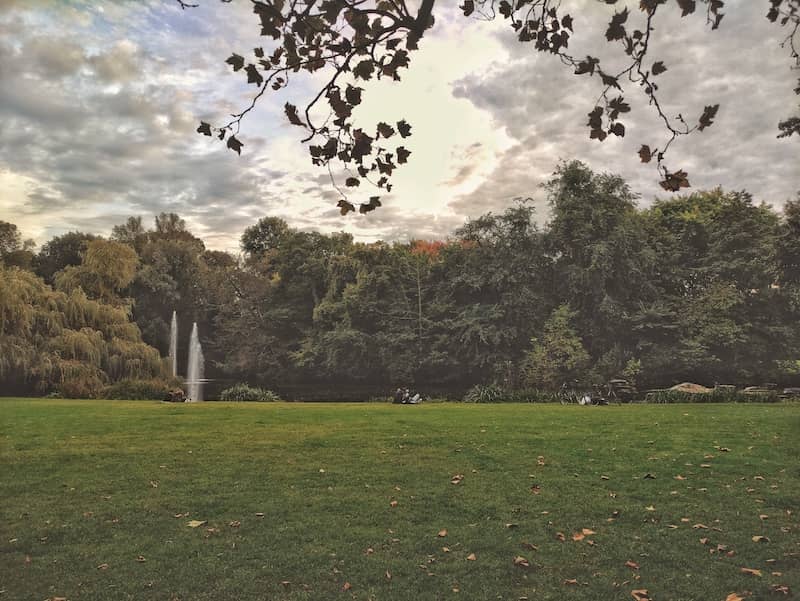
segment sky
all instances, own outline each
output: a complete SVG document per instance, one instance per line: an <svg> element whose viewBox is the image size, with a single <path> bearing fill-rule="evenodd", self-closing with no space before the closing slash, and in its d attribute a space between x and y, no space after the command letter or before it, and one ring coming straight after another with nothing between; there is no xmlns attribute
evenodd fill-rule
<svg viewBox="0 0 800 601"><path fill-rule="evenodd" d="M452 1L438 3L435 27L426 34L401 82L370 82L354 118L369 131L379 121L408 120L414 134L403 144L413 152L407 164L395 173L392 194L382 195L383 207L367 215L340 216L328 173L312 166L299 129L286 122L282 108L286 101L301 106L316 94L319 79L298 77L289 88L266 96L242 123L242 156L195 132L201 119L218 124L248 105L255 88L223 62L233 51L248 57L255 46L269 47L248 0L195 0L200 7L183 11L175 0L0 0L0 219L17 224L24 238L32 238L40 245L56 235L75 230L105 235L129 216L141 216L148 225L159 212L177 212L209 248L236 251L242 231L263 216L278 216L300 230L348 231L359 241L445 238L468 219L509 207L516 198L533 198L541 223L549 217L543 185L562 160L580 159L597 171L623 175L644 207L664 196L655 167L641 164L636 153L642 143L661 148L667 136L641 94L632 87L627 96L634 110L625 119L627 135L600 143L588 138L587 117L600 91L596 78L577 77L557 60L518 42L506 22L467 20ZM796 81L788 51L778 45L785 32L765 19L769 0L726 0L726 15L717 31L708 30L703 12L681 19L677 5L664 7L651 44L651 57L668 65L658 93L667 113L696 121L706 104L721 104L713 127L674 142L666 161L670 169L685 168L694 190L716 188L750 191L756 201L780 207L800 191L799 139L777 139L777 122L797 112ZM575 20L570 49L576 57L589 54L615 60L603 34L614 8L596 0L563 0ZM636 2L630 1L630 24L643 18Z"/></svg>

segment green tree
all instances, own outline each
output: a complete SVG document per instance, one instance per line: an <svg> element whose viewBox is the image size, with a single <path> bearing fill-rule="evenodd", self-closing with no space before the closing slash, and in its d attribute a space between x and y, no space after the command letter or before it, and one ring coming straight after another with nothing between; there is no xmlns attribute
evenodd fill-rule
<svg viewBox="0 0 800 601"><path fill-rule="evenodd" d="M54 237L42 246L35 260L36 273L47 282L53 284L55 273L67 267L81 265L83 254L86 250L87 244L98 237L92 234L74 231Z"/></svg>
<svg viewBox="0 0 800 601"><path fill-rule="evenodd" d="M135 251L130 246L117 242L97 239L88 242L80 265L67 267L55 275L56 288L68 292L80 288L91 298L112 304L121 305L127 302L121 295L133 280L140 260Z"/></svg>
<svg viewBox="0 0 800 601"><path fill-rule="evenodd" d="M590 362L590 358L572 324L576 314L566 305L561 305L555 309L545 323L541 337L532 339L533 347L526 357L525 368L528 385L554 391L566 382L570 387L576 380L585 382Z"/></svg>
<svg viewBox="0 0 800 601"><path fill-rule="evenodd" d="M138 328L129 321L128 309L88 299L81 288L77 287L68 292L55 291L32 273L0 265L0 387L7 393L45 393L57 390L66 396L83 397L98 397L105 385L123 379L146 379L166 375L158 351L142 343Z"/></svg>

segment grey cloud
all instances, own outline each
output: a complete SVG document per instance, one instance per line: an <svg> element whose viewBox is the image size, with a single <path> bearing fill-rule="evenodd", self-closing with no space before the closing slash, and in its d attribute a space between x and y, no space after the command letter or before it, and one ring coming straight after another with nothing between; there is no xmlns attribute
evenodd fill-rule
<svg viewBox="0 0 800 601"><path fill-rule="evenodd" d="M138 76L141 71L141 58L138 48L126 39L117 43L108 51L90 57L89 61L99 79L106 82L127 82Z"/></svg>
<svg viewBox="0 0 800 601"><path fill-rule="evenodd" d="M696 122L705 105L720 103L719 115L711 128L678 140L671 147L665 163L673 170L687 169L694 190L719 186L731 189L747 189L760 199L780 202L791 197L800 184L793 147L776 138L776 124L797 105L787 53L779 47L782 31L764 20L763 3L747 2L730 7L719 31L706 31L701 14L682 21L675 7L664 10L651 46L651 60L663 60L669 70L659 77L659 95L667 115L682 113L690 124ZM512 197L533 195L541 203L540 216L547 211L539 186L548 179L559 159L581 159L596 170L620 173L647 202L664 194L652 165L641 165L636 152L641 144L662 148L669 136L634 85L624 93L634 110L623 118L627 131L624 140L611 136L603 144L588 139L587 114L592 108L599 91L597 78L577 77L552 57L538 55L505 33L502 38L513 59L497 65L487 73L472 76L458 83L453 94L467 99L486 111L520 143L506 151L494 173L476 190L451 202L453 210L469 215L506 205ZM575 27L590 25L587 36L605 47L601 19L582 20ZM573 51L582 57L586 45Z"/></svg>

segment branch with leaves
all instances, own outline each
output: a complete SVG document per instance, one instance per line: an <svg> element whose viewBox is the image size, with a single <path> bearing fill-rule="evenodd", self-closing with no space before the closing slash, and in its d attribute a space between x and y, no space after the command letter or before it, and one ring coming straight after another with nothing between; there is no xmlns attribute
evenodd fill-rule
<svg viewBox="0 0 800 601"><path fill-rule="evenodd" d="M403 119L394 123L379 122L372 130L360 127L352 120L353 109L361 103L363 90L357 83L374 79L400 80L402 69L407 69L423 35L434 24L433 9L436 0L419 0L414 11L407 0L250 0L261 25L261 35L272 40L271 48L256 47L249 59L235 52L226 61L235 72L240 72L258 89L248 106L220 127L202 121L197 132L226 141L227 147L240 154L244 144L237 138L243 118L253 110L265 93L289 87L293 74L325 72L322 88L301 108L287 101L283 109L290 124L306 130L302 142L307 143L312 163L328 170L334 188L342 195L337 204L342 216L357 210L345 192L360 187L364 181L390 193L392 175L399 165L406 163L411 153L401 141L411 135L411 125ZM636 85L660 119L668 136L659 149L643 143L637 153L644 164L654 160L662 188L673 192L689 186L688 175L683 169L670 170L664 162L667 151L676 139L712 126L720 105L708 104L693 124L680 115L668 116L658 98L658 77L668 70L663 61L649 58L650 41L658 11L669 0L640 0L641 24L630 24L635 18L626 7L613 13L605 33L605 42L619 45L627 59L624 69L608 70L596 56L576 57L567 52L573 32L574 17L562 11L562 0L464 0L460 8L466 17L491 20L501 17L510 23L521 43L531 43L536 51L554 55L578 76L597 76L602 88L588 118L589 137L602 142L610 136L625 137L626 129L622 117L631 110L625 85ZM768 20L790 26L790 32L783 42L799 66L796 39L800 21L800 0L769 0ZM712 30L718 28L723 18L724 0L676 0L683 18L696 12L699 4L704 5L706 21ZM379 194L358 206L358 212L365 215L381 205ZM345 173L342 187L333 175L332 163L342 167ZM800 133L800 118L780 128ZM197 5L177 0L182 9ZM603 0L610 6L619 0Z"/></svg>

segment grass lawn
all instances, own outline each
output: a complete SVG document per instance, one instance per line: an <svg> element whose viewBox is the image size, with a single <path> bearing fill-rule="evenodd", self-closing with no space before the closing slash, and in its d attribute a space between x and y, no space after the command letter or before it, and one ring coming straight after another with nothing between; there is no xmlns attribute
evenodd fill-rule
<svg viewBox="0 0 800 601"><path fill-rule="evenodd" d="M203 404L179 405L139 402L0 399L0 601L53 599L199 601L310 599L432 600L436 599L633 600L632 591L645 589L638 599L724 601L731 593L754 600L787 598L771 589L786 585L796 597L800 586L800 405L674 405L593 407L528 405Z"/></svg>

